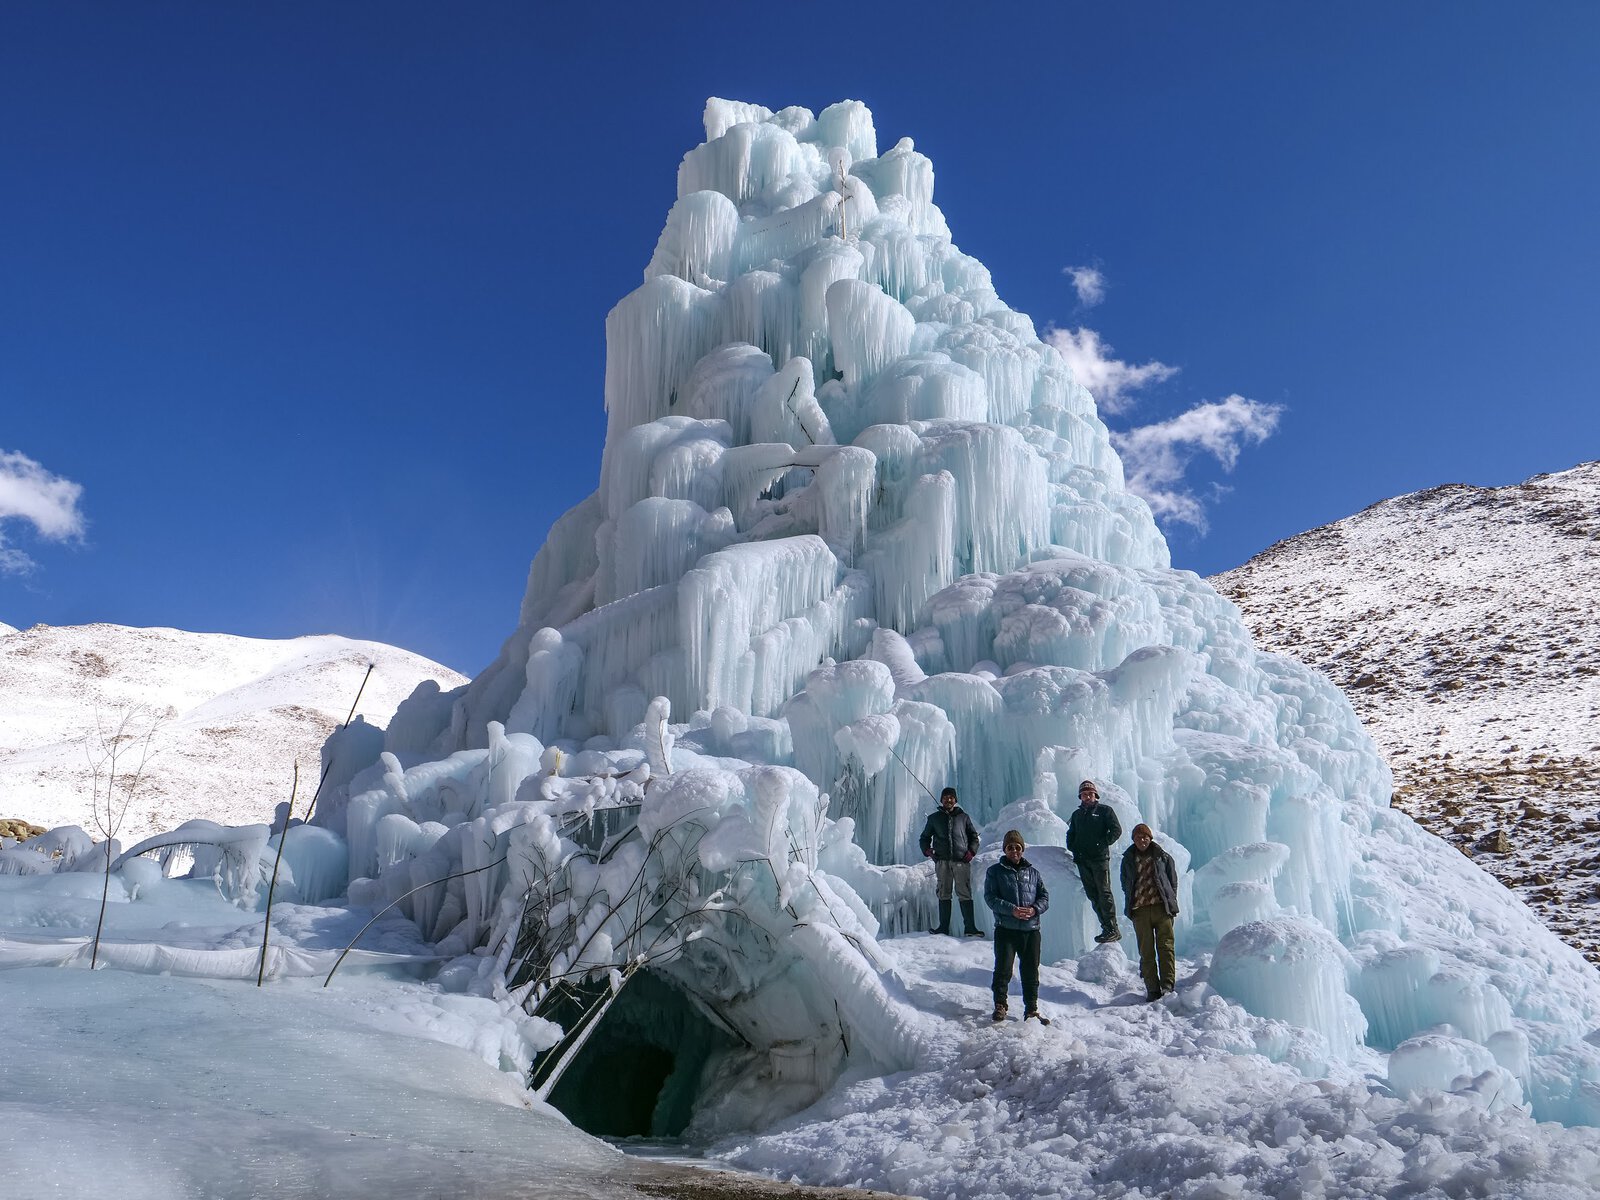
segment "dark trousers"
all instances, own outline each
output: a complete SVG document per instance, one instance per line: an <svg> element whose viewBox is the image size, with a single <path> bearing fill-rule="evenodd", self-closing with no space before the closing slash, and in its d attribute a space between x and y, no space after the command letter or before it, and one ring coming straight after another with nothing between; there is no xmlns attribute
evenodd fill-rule
<svg viewBox="0 0 1600 1200"><path fill-rule="evenodd" d="M1110 859L1074 859L1086 894L1101 925L1102 933L1108 933L1117 928L1116 910L1110 883Z"/></svg>
<svg viewBox="0 0 1600 1200"><path fill-rule="evenodd" d="M1037 1011L1038 1002L1038 987L1041 950L1041 933L1037 930L1018 930L1006 928L997 924L994 931L995 964L992 985L994 1001L997 1008L1006 1006L1014 959L1021 958L1021 981L1025 1012Z"/></svg>

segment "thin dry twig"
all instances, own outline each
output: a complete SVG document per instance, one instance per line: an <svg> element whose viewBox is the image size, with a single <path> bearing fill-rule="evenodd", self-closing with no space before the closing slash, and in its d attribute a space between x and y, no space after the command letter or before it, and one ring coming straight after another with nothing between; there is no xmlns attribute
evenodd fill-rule
<svg viewBox="0 0 1600 1200"><path fill-rule="evenodd" d="M165 720L165 714L154 714L146 705L134 705L124 710L109 734L104 715L97 707L95 715L95 734L84 738L84 752L89 765L92 786L91 813L94 824L102 835L105 858L101 901L91 953L91 971L96 967L108 905L113 843L136 793L144 780L155 734ZM120 773L124 798L119 809L114 796ZM138 764L130 771L124 767L130 753L138 753ZM105 781L103 814L100 782L103 775Z"/></svg>

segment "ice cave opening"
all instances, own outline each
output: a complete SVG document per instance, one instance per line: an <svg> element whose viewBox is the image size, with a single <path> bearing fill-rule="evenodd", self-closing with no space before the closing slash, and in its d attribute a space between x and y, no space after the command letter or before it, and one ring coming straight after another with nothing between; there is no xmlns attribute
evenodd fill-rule
<svg viewBox="0 0 1600 1200"><path fill-rule="evenodd" d="M678 1138L688 1128L712 1061L739 1043L716 1024L681 990L662 976L646 970L635 974L601 1018L599 1024L551 1092L550 1101L576 1126L593 1135L611 1138ZM603 982L567 1001L573 1011L554 1016L566 1027L606 989Z"/></svg>

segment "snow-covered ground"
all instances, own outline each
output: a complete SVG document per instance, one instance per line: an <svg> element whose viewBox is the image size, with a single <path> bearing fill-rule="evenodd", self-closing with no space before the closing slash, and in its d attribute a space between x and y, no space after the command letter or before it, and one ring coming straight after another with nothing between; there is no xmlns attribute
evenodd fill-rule
<svg viewBox="0 0 1600 1200"><path fill-rule="evenodd" d="M1212 582L1238 605L1258 644L1313 665L1343 688L1395 772L1395 804L1453 843L1518 893L1553 927L1600 965L1600 628L1593 620L1596 581L1600 579L1600 461L1499 488L1447 485L1379 502L1362 512L1279 543Z"/></svg>
<svg viewBox="0 0 1600 1200"><path fill-rule="evenodd" d="M201 981L111 970L92 973L33 966L4 975L8 1034L0 1092L0 1191L13 1200L114 1194L132 1200L187 1200L192 1197L474 1195L512 1197L610 1197L635 1194L623 1184L630 1172L615 1151L577 1132L552 1110L531 1105L516 1076L496 1070L469 1051L426 1035L428 1024L467 1022L449 1011L447 998L390 982L378 989L355 975L324 992L315 981L280 982L258 991L251 983Z"/></svg>
<svg viewBox="0 0 1600 1200"><path fill-rule="evenodd" d="M407 980L433 961L409 920L383 919L361 941L375 952L347 959L327 989L322 979L371 912L281 905L274 909L275 971L261 989L253 977L262 918L219 900L213 886L175 880L148 889L132 903L115 883L105 939L111 955L129 963L156 944L173 951L168 970L71 969L83 963L99 906L98 876L70 874L25 879L0 874L0 979L6 1046L0 1057L0 1195L9 1200L73 1200L110 1194L129 1200L222 1200L413 1197L531 1200L625 1200L642 1195L699 1196L704 1173L638 1160L574 1129L558 1112L530 1097L514 1064L528 1055L524 1031L494 1002ZM764 1194L735 1177L727 1183L728 1195ZM377 966L385 957L417 960L408 969Z"/></svg>
<svg viewBox="0 0 1600 1200"><path fill-rule="evenodd" d="M22 1200L115 1193L136 1200L266 1196L619 1197L686 1187L683 1175L626 1157L577 1131L522 1088L520 1070L539 1031L511 1020L505 1003L405 978L424 969L430 952L408 920L387 917L362 941L376 953L346 962L327 989L321 978L369 912L282 904L274 910L274 944L292 951L260 990L252 978L261 917L220 901L212 886L171 879L129 901L115 882L106 938L126 956L155 942L181 949L172 974L40 964L81 964L98 905L97 875L0 876L0 968L9 1045L0 1060L0 1152L6 1197ZM1253 1017L1209 987L1203 962L1181 960L1176 995L1147 1005L1134 966L1117 945L1043 968L1042 1007L1054 1025L988 1022L989 943L918 934L881 942L890 1003L910 1009L927 1061L892 1075L847 1075L821 1102L767 1131L725 1139L711 1150L721 1160L774 1177L926 1197L1098 1196L1211 1198L1495 1196L1572 1200L1600 1195L1600 1134L1531 1120L1514 1088L1403 1098L1383 1083L1384 1057L1372 1052L1317 1079L1256 1051L1295 1036L1285 1024ZM184 976L208 969L234 978Z"/></svg>
<svg viewBox="0 0 1600 1200"><path fill-rule="evenodd" d="M449 691L466 678L436 663L396 647L328 635L276 640L167 629L95 624L0 631L0 817L19 818L47 828L70 824L93 830L91 760L104 752L97 728L109 733L131 712L133 729L156 723L148 767L117 835L125 846L195 817L231 824L266 821L289 796L294 764L300 765L299 812L309 803L321 767L319 749L335 725L345 720L370 661L374 666L357 710L378 727L387 724L398 704L425 680Z"/></svg>
<svg viewBox="0 0 1600 1200"><path fill-rule="evenodd" d="M729 1141L717 1152L742 1165L819 1182L865 1184L925 1197L1111 1196L1148 1198L1518 1196L1576 1200L1600 1195L1600 1138L1594 1129L1536 1125L1517 1103L1493 1094L1403 1100L1379 1082L1383 1065L1372 1055L1330 1076L1312 1079L1254 1052L1277 1032L1200 983L1194 962L1180 962L1178 992L1156 1004L1144 1003L1142 984L1119 948L1107 947L1042 971L1041 1007L1054 1024L988 1022L989 947L920 935L884 943L911 994L942 1024L930 1036L947 1051L925 1069L844 1082L817 1106L761 1135Z"/></svg>

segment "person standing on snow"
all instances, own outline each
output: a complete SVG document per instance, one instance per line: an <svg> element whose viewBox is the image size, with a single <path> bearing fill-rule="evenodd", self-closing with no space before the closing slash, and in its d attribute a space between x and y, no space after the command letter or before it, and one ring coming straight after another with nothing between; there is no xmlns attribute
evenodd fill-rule
<svg viewBox="0 0 1600 1200"><path fill-rule="evenodd" d="M992 984L994 1003L993 1021L1005 1021L1008 1009L1007 999L1014 959L1021 958L1021 981L1026 1019L1050 1023L1038 1010L1038 990L1041 949L1040 915L1049 907L1049 896L1041 875L1023 856L1024 844L1020 831L1008 830L1003 838L1003 857L986 871L984 899L995 917L994 944L995 963Z"/></svg>
<svg viewBox="0 0 1600 1200"><path fill-rule="evenodd" d="M934 861L940 922L934 933L950 935L952 889L959 900L965 937L983 936L976 922L971 887L970 864L980 847L980 837L969 816L958 806L956 789L947 786L941 793L938 810L929 815L919 841L923 854Z"/></svg>
<svg viewBox="0 0 1600 1200"><path fill-rule="evenodd" d="M1078 789L1080 804L1070 818L1065 846L1073 857L1086 894L1101 925L1101 931L1094 940L1101 944L1120 940L1121 934L1117 924L1115 905L1110 882L1110 849L1122 834L1121 827L1113 808L1099 802L1099 792L1093 780L1084 779Z"/></svg>
<svg viewBox="0 0 1600 1200"><path fill-rule="evenodd" d="M1155 1001L1175 990L1175 957L1173 918L1179 913L1177 872L1173 858L1155 842L1151 828L1142 822L1132 830L1132 845L1122 857L1120 874L1126 913L1134 925L1139 952L1141 972L1149 1001Z"/></svg>

